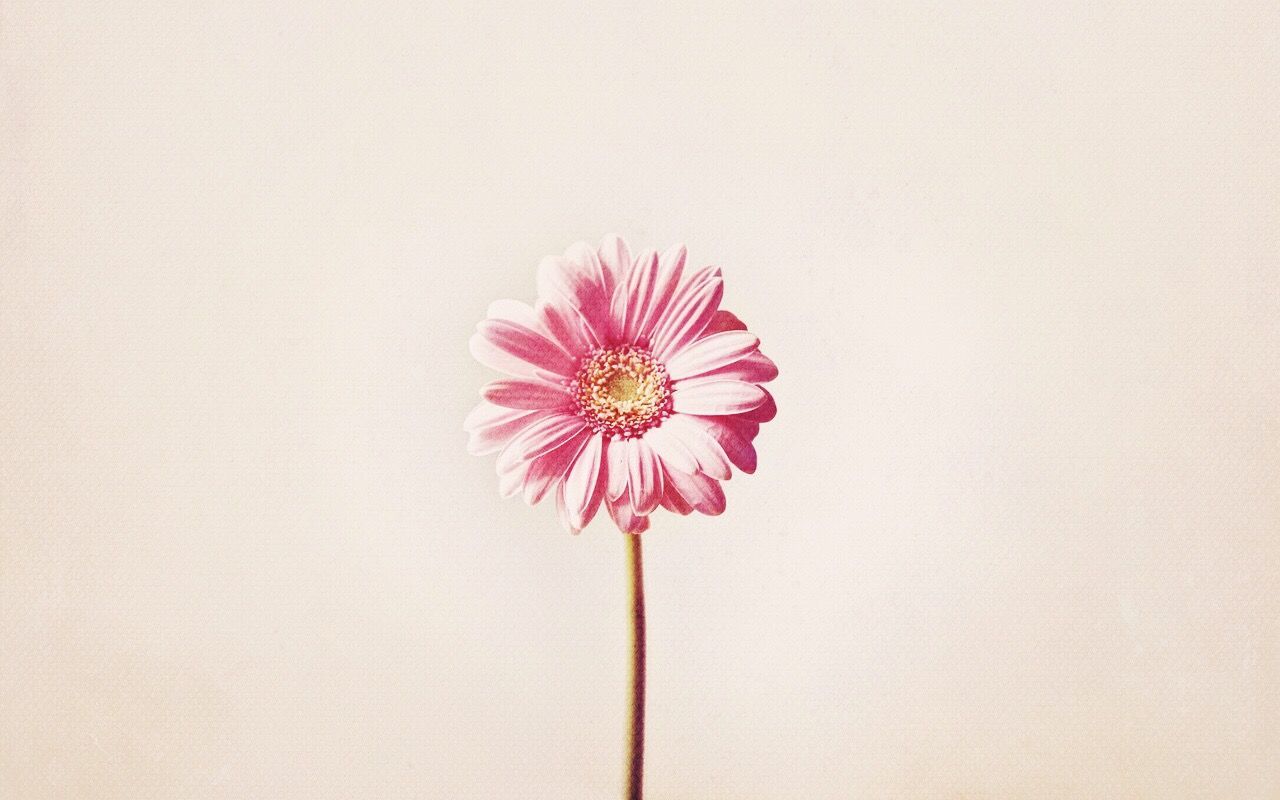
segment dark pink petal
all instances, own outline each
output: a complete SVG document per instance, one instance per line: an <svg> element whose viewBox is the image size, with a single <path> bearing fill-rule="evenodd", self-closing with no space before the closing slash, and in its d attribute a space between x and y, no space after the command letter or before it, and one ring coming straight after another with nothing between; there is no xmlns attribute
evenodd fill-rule
<svg viewBox="0 0 1280 800"><path fill-rule="evenodd" d="M730 380L693 380L689 381L678 381L673 384L673 408L676 412L703 415L728 415L741 413L758 407L764 400L764 391L755 384Z"/></svg>
<svg viewBox="0 0 1280 800"><path fill-rule="evenodd" d="M622 533L638 534L643 532L649 528L649 517L636 514L628 497L624 496L618 499L608 501L607 505L610 515L619 529Z"/></svg>
<svg viewBox="0 0 1280 800"><path fill-rule="evenodd" d="M723 281L716 276L699 283L683 300L676 300L675 310L660 323L653 341L652 351L661 360L665 360L698 337L718 307L723 295Z"/></svg>
<svg viewBox="0 0 1280 800"><path fill-rule="evenodd" d="M750 424L733 417L700 417L695 419L701 423L708 434L712 436L722 448L727 458L740 470L749 474L755 471L757 463L757 455L751 440L758 428L758 424L753 431Z"/></svg>
<svg viewBox="0 0 1280 800"><path fill-rule="evenodd" d="M741 414L742 419L757 423L761 423L768 422L775 418L777 413L777 407L773 397L767 390L761 387L765 397L764 402L756 408Z"/></svg>
<svg viewBox="0 0 1280 800"><path fill-rule="evenodd" d="M711 477L721 480L728 480L731 476L730 461L719 442L706 430L706 424L691 416L677 413L663 422L661 429L678 439L681 443L695 458L699 469ZM690 473L694 470L684 470Z"/></svg>
<svg viewBox="0 0 1280 800"><path fill-rule="evenodd" d="M577 456L565 479L565 500L571 524L579 530L587 526L597 511L604 493L604 476L602 466L604 457L603 448L603 434L596 433L591 435Z"/></svg>
<svg viewBox="0 0 1280 800"><path fill-rule="evenodd" d="M667 423L658 427L652 428L645 432L641 438L652 450L664 465L690 472L696 471L698 467L697 459L684 445L679 437L667 430Z"/></svg>
<svg viewBox="0 0 1280 800"><path fill-rule="evenodd" d="M512 378L492 381L482 389L482 397L489 402L506 408L531 410L546 409L550 410L567 409L570 405L571 397L564 387L536 380Z"/></svg>
<svg viewBox="0 0 1280 800"><path fill-rule="evenodd" d="M577 365L576 360L545 336L521 324L506 320L485 320L478 324L478 336L482 342L516 360L559 376L568 377L576 373ZM481 356L490 355L489 351L482 349L478 352L475 344L478 337L472 337L472 352L482 363L513 375L528 376L531 371L526 368L522 371L513 371L510 364L505 360L500 363L491 363Z"/></svg>
<svg viewBox="0 0 1280 800"><path fill-rule="evenodd" d="M666 363L669 376L677 380L714 372L744 358L755 351L759 344L758 338L746 331L725 331L700 338L685 347L668 359Z"/></svg>
<svg viewBox="0 0 1280 800"><path fill-rule="evenodd" d="M713 314L711 319L703 333L707 335L724 331L735 330L747 330L747 325L733 313L723 309L719 309Z"/></svg>
<svg viewBox="0 0 1280 800"><path fill-rule="evenodd" d="M666 473L672 484L688 504L701 513L714 516L723 512L725 508L725 496L718 482L700 473L691 474L683 473L677 470L670 470Z"/></svg>
<svg viewBox="0 0 1280 800"><path fill-rule="evenodd" d="M662 494L663 486L660 464L656 456L644 441L639 439L626 440L627 451L629 492L632 506L639 515L649 515L657 505Z"/></svg>

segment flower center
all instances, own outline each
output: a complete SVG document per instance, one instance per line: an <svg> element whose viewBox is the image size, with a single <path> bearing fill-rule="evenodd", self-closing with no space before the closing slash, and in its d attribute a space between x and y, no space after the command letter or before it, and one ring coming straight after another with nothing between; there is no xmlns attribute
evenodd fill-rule
<svg viewBox="0 0 1280 800"><path fill-rule="evenodd" d="M628 438L639 436L669 416L671 409L671 392L666 368L652 357L649 351L631 344L604 349L598 348L582 360L582 365L570 386L581 415L594 430Z"/></svg>

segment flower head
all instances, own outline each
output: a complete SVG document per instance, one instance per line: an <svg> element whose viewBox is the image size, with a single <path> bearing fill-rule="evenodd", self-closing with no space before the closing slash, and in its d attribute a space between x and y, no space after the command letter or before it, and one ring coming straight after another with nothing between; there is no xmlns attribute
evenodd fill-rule
<svg viewBox="0 0 1280 800"><path fill-rule="evenodd" d="M621 531L637 534L647 529L649 515L659 506L678 513L720 514L726 501L719 482L730 479L732 466L750 474L755 468L754 436L777 413L772 397L760 384L775 378L778 370L758 349L759 341L734 314L719 308L724 285L719 268L685 269L686 248L676 245L660 255L651 249L633 257L625 241L609 236L598 250L580 242L562 256L545 258L538 269L538 299L533 306L507 299L493 303L471 340L471 352L482 363L508 375L483 387L481 402L464 422L472 454L498 453L499 488L504 497L520 494L532 505L553 494L562 524L576 533L588 524L603 504Z"/></svg>

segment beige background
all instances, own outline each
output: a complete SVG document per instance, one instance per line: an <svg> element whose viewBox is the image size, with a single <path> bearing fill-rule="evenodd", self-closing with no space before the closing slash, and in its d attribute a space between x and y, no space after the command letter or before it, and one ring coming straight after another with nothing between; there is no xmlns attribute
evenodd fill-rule
<svg viewBox="0 0 1280 800"><path fill-rule="evenodd" d="M725 266L728 306L750 322L781 367L778 419L762 432L760 472L732 480L722 518L659 518L646 540L651 620L649 796L655 800L809 798L1280 798L1280 147L1280 17L1271 3L1162 8L1160 4L921 6L614 6L3 1L0 19L0 798L602 798L620 787L627 679L624 541L600 523L576 539L559 531L552 511L497 499L492 460L467 457L460 423L487 374L465 351L470 330L494 297L531 298L538 257L615 229L640 246L687 241L695 261Z"/></svg>

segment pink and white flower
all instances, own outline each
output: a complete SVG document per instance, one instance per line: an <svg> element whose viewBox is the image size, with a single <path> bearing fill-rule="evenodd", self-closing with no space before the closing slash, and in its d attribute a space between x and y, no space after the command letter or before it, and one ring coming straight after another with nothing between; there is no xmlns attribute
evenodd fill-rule
<svg viewBox="0 0 1280 800"><path fill-rule="evenodd" d="M621 531L638 534L649 527L649 515L660 506L680 514L724 512L726 498L719 482L730 479L731 466L749 474L756 469L755 435L777 413L773 398L761 385L777 376L777 367L759 351L759 341L734 314L719 308L724 286L720 268L686 269L686 248L675 245L661 254L649 249L633 257L625 241L610 235L597 250L582 242L571 246L562 257L545 257L537 273L538 298L533 306L513 300L494 301L470 342L471 353L482 363L509 376L485 385L481 402L464 421L472 454L496 453L500 492L505 498L519 494L532 505L553 494L562 523L576 534L605 506Z"/></svg>

